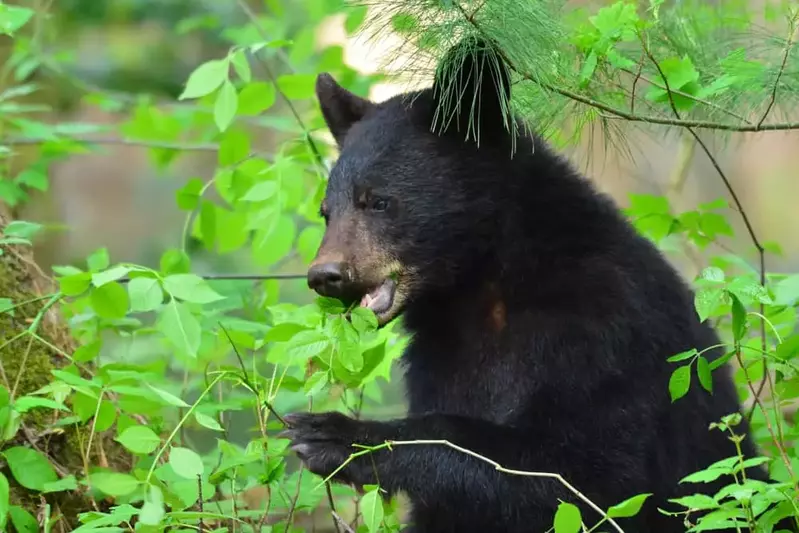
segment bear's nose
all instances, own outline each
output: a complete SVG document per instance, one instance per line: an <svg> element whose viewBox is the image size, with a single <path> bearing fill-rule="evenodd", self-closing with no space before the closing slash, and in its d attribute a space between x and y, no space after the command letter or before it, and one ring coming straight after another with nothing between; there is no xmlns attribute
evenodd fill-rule
<svg viewBox="0 0 799 533"><path fill-rule="evenodd" d="M307 277L308 286L322 296L335 297L340 297L343 292L347 279L348 270L345 263L341 262L328 262L311 266L308 272Z"/></svg>

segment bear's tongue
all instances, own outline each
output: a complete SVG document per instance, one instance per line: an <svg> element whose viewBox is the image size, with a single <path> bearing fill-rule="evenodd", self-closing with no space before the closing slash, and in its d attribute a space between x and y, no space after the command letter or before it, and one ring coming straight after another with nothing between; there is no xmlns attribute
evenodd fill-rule
<svg viewBox="0 0 799 533"><path fill-rule="evenodd" d="M380 314L389 310L393 302L395 287L395 282L391 279L386 279L380 286L363 296L359 305L370 309L376 314Z"/></svg>

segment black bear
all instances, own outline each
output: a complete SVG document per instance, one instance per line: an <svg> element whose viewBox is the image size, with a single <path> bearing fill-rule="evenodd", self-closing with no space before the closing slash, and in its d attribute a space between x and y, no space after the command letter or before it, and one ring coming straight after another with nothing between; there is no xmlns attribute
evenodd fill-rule
<svg viewBox="0 0 799 533"><path fill-rule="evenodd" d="M741 408L727 367L714 370L712 395L698 386L673 404L667 386L673 368L667 357L693 348L702 349L720 342L712 329L698 320L691 290L650 242L638 235L617 207L535 135L527 135L505 116L510 95L509 69L488 44L463 55L449 70L440 70L432 87L374 103L350 93L325 74L318 76L316 92L325 120L340 149L321 209L328 227L308 275L308 284L318 293L371 308L382 325L402 314L412 340L403 356L409 408L408 418L385 422L355 420L340 413L294 414L285 417L293 449L312 472L326 477L347 460L355 444L376 445L388 440L445 440L490 459L509 469L558 473L603 510L639 493L653 493L637 517L617 520L627 532L658 533L685 531L681 518L659 513L666 500L697 488L678 484L680 478L737 452L722 431L709 431L709 424ZM559 500L577 503L589 528L602 517L555 479L504 474L481 459L441 444L397 446L360 457L336 474L336 481L358 485L377 483L389 493L404 492L411 502L410 530L417 533L520 532L543 533L551 529ZM748 437L743 443L744 455L752 457L756 451Z"/></svg>

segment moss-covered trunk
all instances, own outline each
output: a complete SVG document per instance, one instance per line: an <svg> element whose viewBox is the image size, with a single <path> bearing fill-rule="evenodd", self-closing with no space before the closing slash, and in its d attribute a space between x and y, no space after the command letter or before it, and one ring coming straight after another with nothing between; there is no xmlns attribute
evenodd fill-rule
<svg viewBox="0 0 799 533"><path fill-rule="evenodd" d="M70 360L63 354L73 354L75 342L51 297L56 293L56 284L36 265L29 246L0 245L0 298L10 299L14 307L11 312L0 312L0 385L6 388L11 399L19 398L44 386L53 378L50 370L68 365ZM11 439L0 443L0 449L5 450L15 446L30 447L46 455L61 478L72 475L79 479L83 476L84 464L105 465L111 458L123 472L130 459L106 438L95 440L91 450L86 450L87 431L72 426L58 427L54 425L59 415L50 410L33 409L22 416L18 431ZM76 514L94 509L97 503L90 500L81 490L58 492L43 495L36 491L29 490L17 483L4 459L0 456L0 466L10 485L10 503L24 508L40 521L44 515L45 503L50 505L49 522L57 524L51 531L71 531L76 523ZM0 203L0 239L11 218L9 210ZM8 531L15 531L9 520Z"/></svg>

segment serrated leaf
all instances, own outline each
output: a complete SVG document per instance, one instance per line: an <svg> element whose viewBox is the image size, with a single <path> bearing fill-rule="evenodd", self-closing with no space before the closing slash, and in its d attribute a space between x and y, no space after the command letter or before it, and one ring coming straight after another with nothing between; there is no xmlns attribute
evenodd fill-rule
<svg viewBox="0 0 799 533"><path fill-rule="evenodd" d="M286 345L286 353L295 363L309 359L319 354L331 346L331 339L321 331L313 330L307 330L296 333Z"/></svg>
<svg viewBox="0 0 799 533"><path fill-rule="evenodd" d="M580 511L578 507L572 504L564 502L561 502L558 507L554 519L554 527L555 533L578 533L581 529L582 520Z"/></svg>
<svg viewBox="0 0 799 533"><path fill-rule="evenodd" d="M90 482L92 487L108 495L115 497L119 497L128 495L132 493L138 488L141 483L138 479L130 475L116 472L98 472L90 475Z"/></svg>
<svg viewBox="0 0 799 533"><path fill-rule="evenodd" d="M197 275L188 273L189 274L175 274L168 276L164 279L164 287L171 295L181 300L193 303L204 304L210 303L224 299L224 297L211 288L207 281Z"/></svg>
<svg viewBox="0 0 799 533"><path fill-rule="evenodd" d="M353 326L359 333L362 333L376 330L378 326L378 321L376 316L372 310L364 307L359 306L350 311L350 319Z"/></svg>
<svg viewBox="0 0 799 533"><path fill-rule="evenodd" d="M382 503L382 499L379 493L379 489L375 489L368 492L361 498L360 507L364 521L370 533L379 531L380 526L383 521L384 515L384 511Z"/></svg>
<svg viewBox="0 0 799 533"><path fill-rule="evenodd" d="M704 288L698 291L695 296L695 306L700 322L704 322L713 312L719 304L720 304L725 293L723 288L719 287L711 287L709 288Z"/></svg>
<svg viewBox="0 0 799 533"><path fill-rule="evenodd" d="M160 438L153 430L146 426L137 425L126 428L115 440L121 444L130 451L137 454L147 454L151 453L157 449L161 442Z"/></svg>
<svg viewBox="0 0 799 533"><path fill-rule="evenodd" d="M46 484L54 482L58 480L58 476L46 457L37 451L23 446L15 446L2 452L14 478L19 484L28 489L39 491L43 490Z"/></svg>
<svg viewBox="0 0 799 533"><path fill-rule="evenodd" d="M712 372L708 360L704 357L700 356L697 360L697 373L699 382L703 388L712 393L713 389Z"/></svg>
<svg viewBox="0 0 799 533"><path fill-rule="evenodd" d="M230 81L226 80L223 84L217 96L214 107L214 117L216 125L221 132L226 131L235 117L238 105L238 94L235 87Z"/></svg>
<svg viewBox="0 0 799 533"><path fill-rule="evenodd" d="M607 512L607 515L612 518L626 518L636 516L640 510L647 498L652 495L651 492L634 496L624 501L609 508Z"/></svg>
<svg viewBox="0 0 799 533"><path fill-rule="evenodd" d="M215 59L203 63L192 72L187 81L185 89L178 99L181 100L193 98L198 98L209 94L214 91L228 79L228 74L229 66L226 60Z"/></svg>
<svg viewBox="0 0 799 533"><path fill-rule="evenodd" d="M187 448L181 447L172 447L170 451L169 463L175 473L184 478L196 480L198 476L203 475L204 467L201 457L195 452Z"/></svg>
<svg viewBox="0 0 799 533"><path fill-rule="evenodd" d="M689 509L701 510L718 508L720 504L716 500L709 496L702 494L696 494L669 500L669 501L683 506Z"/></svg>
<svg viewBox="0 0 799 533"><path fill-rule="evenodd" d="M689 364L675 369L670 378L668 386L672 402L684 396L689 390L691 378L691 368Z"/></svg>

